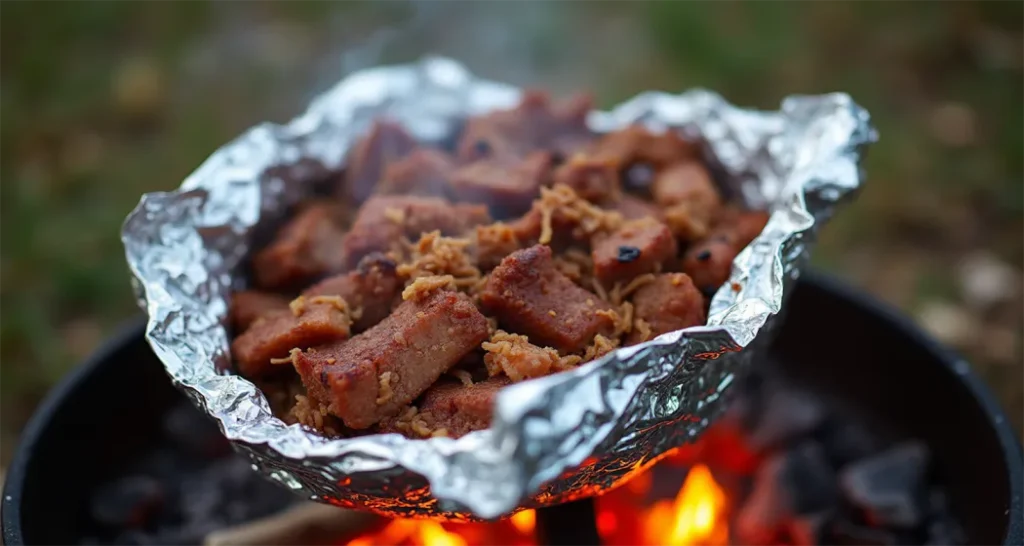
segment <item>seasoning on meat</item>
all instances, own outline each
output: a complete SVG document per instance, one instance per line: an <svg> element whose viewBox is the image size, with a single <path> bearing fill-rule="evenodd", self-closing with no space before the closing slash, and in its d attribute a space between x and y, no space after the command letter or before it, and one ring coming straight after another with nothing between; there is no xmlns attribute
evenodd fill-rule
<svg viewBox="0 0 1024 546"><path fill-rule="evenodd" d="M412 281L421 277L445 275L453 277L452 283L461 289L474 286L480 281L481 272L473 263L472 256L466 251L471 243L470 239L442 237L437 230L422 235L411 249L411 255L406 262L399 266L397 272L401 277Z"/></svg>
<svg viewBox="0 0 1024 546"><path fill-rule="evenodd" d="M485 206L470 204L452 204L442 199L429 197L397 196L375 196L363 204L350 230L345 236L343 243L344 256L347 263L357 263L359 259L373 252L385 252L400 251L403 239L416 240L422 233L438 230L444 235L459 235L480 224L488 223L491 219Z"/></svg>
<svg viewBox="0 0 1024 546"><path fill-rule="evenodd" d="M642 274L660 271L667 261L675 257L677 252L676 241L668 227L654 219L647 218L628 222L609 236L599 239L594 243L592 254L595 274L602 282L609 284L622 280L627 280Z"/></svg>
<svg viewBox="0 0 1024 546"><path fill-rule="evenodd" d="M272 290L293 288L309 282L321 276L342 270L345 264L341 250L344 233L336 220L340 213L340 208L330 204L317 203L304 209L282 229L274 240L253 258L253 270L256 284L262 288Z"/></svg>
<svg viewBox="0 0 1024 546"><path fill-rule="evenodd" d="M499 329L491 337L489 341L482 344L482 348L486 351L484 362L491 377L504 373L514 382L548 375L553 372L568 369L580 361L578 356L561 357L557 351L549 347L539 347L530 343L527 336L509 333Z"/></svg>
<svg viewBox="0 0 1024 546"><path fill-rule="evenodd" d="M573 189L578 196L593 203L597 203L617 197L619 190L619 182L615 164L606 158L591 156L579 153L572 156L562 165L555 170L552 181L556 184L563 184Z"/></svg>
<svg viewBox="0 0 1024 546"><path fill-rule="evenodd" d="M395 261L380 253L371 253L363 258L355 269L347 273L328 278L306 289L302 294L307 297L338 295L351 305L353 309L360 309L360 315L353 324L353 331L360 332L372 327L389 314L402 289L402 283L397 274Z"/></svg>
<svg viewBox="0 0 1024 546"><path fill-rule="evenodd" d="M703 325L706 320L703 296L689 276L683 273L666 273L655 276L654 280L637 289L632 298L635 322L645 324L642 328L634 328L626 340L627 345L634 345L653 338L665 333L693 326Z"/></svg>
<svg viewBox="0 0 1024 546"><path fill-rule="evenodd" d="M483 308L495 316L506 330L523 333L543 345L550 346L563 353L571 353L582 349L599 333L609 334L613 329L613 321L600 311L612 311L610 306L574 283L555 268L550 247L537 245L517 252L504 259L488 278L480 297Z"/></svg>
<svg viewBox="0 0 1024 546"><path fill-rule="evenodd" d="M291 310L277 311L256 321L232 342L232 352L239 372L246 377L259 377L275 372L276 364L287 362L278 360L288 358L292 350L310 347L349 338L352 319L348 311L333 303L306 303L301 306L300 312L296 313Z"/></svg>
<svg viewBox="0 0 1024 546"><path fill-rule="evenodd" d="M377 194L441 197L449 196L449 181L455 169L452 158L442 151L429 148L417 148L404 157L387 166L377 187Z"/></svg>
<svg viewBox="0 0 1024 546"><path fill-rule="evenodd" d="M481 159L463 166L454 172L451 178L451 194L455 201L485 204L496 218L506 218L524 213L539 194L540 187L546 182L550 175L551 165L551 153L543 151L529 153L524 159L509 157L492 157Z"/></svg>
<svg viewBox="0 0 1024 546"><path fill-rule="evenodd" d="M407 408L396 417L383 421L378 430L382 433L394 432L414 437L424 438L434 436L443 436L457 438L476 430L483 430L490 426L497 395L500 389L510 384L510 380L503 376L498 376L470 385L465 385L457 381L441 380L425 392L419 405Z"/></svg>
<svg viewBox="0 0 1024 546"><path fill-rule="evenodd" d="M623 219L621 215L615 212L605 210L579 197L571 187L560 184L549 189L545 188L541 190L541 196L533 205L530 211L523 219L532 216L539 217L539 232L535 239L542 244L550 244L557 237L563 245L567 241L589 241L594 235L611 232L622 225ZM534 222L524 224L533 227Z"/></svg>
<svg viewBox="0 0 1024 546"><path fill-rule="evenodd" d="M502 259L513 252L522 248L522 244L517 234L517 230L512 225L501 222L476 227L475 248L476 261L480 269L487 270L492 269L500 263Z"/></svg>
<svg viewBox="0 0 1024 546"><path fill-rule="evenodd" d="M318 347L315 351L303 351L294 356L293 361L311 400L325 404L330 413L342 419L346 426L355 429L366 429L386 417L393 416L422 393L444 373L488 337L488 323L466 295L449 291L435 291L422 300L410 299L398 306L392 314L370 329L346 341ZM385 382L387 387L382 387L382 375L389 372Z"/></svg>
<svg viewBox="0 0 1024 546"><path fill-rule="evenodd" d="M347 164L344 178L345 188L344 194L357 203L362 203L373 194L387 167L412 151L416 144L413 138L397 123L386 120L375 121L367 135L360 140L352 149L347 159Z"/></svg>
<svg viewBox="0 0 1024 546"><path fill-rule="evenodd" d="M234 328L236 332L243 332L260 317L271 312L286 310L288 306L288 299L281 295L253 290L245 290L234 293L230 302L229 314Z"/></svg>

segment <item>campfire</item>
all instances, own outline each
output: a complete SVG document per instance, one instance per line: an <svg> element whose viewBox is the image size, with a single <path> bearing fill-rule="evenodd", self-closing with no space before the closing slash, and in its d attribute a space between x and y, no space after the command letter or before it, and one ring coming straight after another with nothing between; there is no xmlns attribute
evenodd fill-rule
<svg viewBox="0 0 1024 546"><path fill-rule="evenodd" d="M605 546L721 546L729 544L728 505L727 493L715 480L708 466L699 463L689 468L675 498L660 499L645 505L643 501L652 491L652 474L648 473L601 497L597 502L595 524ZM481 546L486 545L537 546L538 542L535 532L537 515L535 510L524 510L506 520L489 523L456 523L406 519L392 520L382 528L348 541L344 546ZM676 451L661 464L677 473L684 457Z"/></svg>
<svg viewBox="0 0 1024 546"><path fill-rule="evenodd" d="M505 520L487 523L460 523L423 520L394 520L343 544L350 546L481 546L490 544L524 546L559 543L544 535L538 520L547 519L549 525L578 529L593 528L604 546L723 546L733 544L805 545L827 543L878 544L958 544L965 540L947 505L944 489L928 474L929 453L922 443L910 440L890 440L877 433L857 416L777 377L754 377L742 383L728 415L709 429L697 443L673 450L636 478L593 499L593 522L544 512L559 508L522 511Z"/></svg>

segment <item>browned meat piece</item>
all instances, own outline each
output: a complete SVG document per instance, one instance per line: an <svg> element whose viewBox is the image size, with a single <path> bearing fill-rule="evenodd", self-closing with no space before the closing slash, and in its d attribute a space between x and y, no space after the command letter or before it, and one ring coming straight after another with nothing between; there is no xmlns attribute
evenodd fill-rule
<svg viewBox="0 0 1024 546"><path fill-rule="evenodd" d="M465 385L460 382L442 380L426 391L418 407L410 407L397 417L385 420L378 429L382 433L398 433L415 438L435 436L460 437L472 431L485 429L490 426L496 397L500 389L511 383L506 377L495 377L470 385Z"/></svg>
<svg viewBox="0 0 1024 546"><path fill-rule="evenodd" d="M354 309L359 309L358 317L353 325L353 331L360 332L372 327L388 315L402 289L403 284L396 273L396 263L381 253L372 253L361 259L356 269L347 273L328 278L306 289L302 294L308 298L319 296L340 296Z"/></svg>
<svg viewBox="0 0 1024 546"><path fill-rule="evenodd" d="M408 195L442 197L449 194L449 181L455 168L451 158L444 152L428 148L417 148L405 157L387 166L377 189L377 193L387 195Z"/></svg>
<svg viewBox="0 0 1024 546"><path fill-rule="evenodd" d="M403 237L416 241L422 233L438 230L444 235L457 235L467 231L474 226L491 222L485 206L466 204L452 204L442 199L428 197L374 196L362 206L350 230L345 237L343 246L346 263L352 264L373 252L388 252L395 249Z"/></svg>
<svg viewBox="0 0 1024 546"><path fill-rule="evenodd" d="M696 210L706 211L708 219L717 214L721 205L721 197L706 168L699 161L688 161L671 165L656 175L652 185L651 191L654 201L661 206L668 206L683 202L691 203Z"/></svg>
<svg viewBox="0 0 1024 546"><path fill-rule="evenodd" d="M595 203L615 198L619 192L619 184L616 166L610 160L580 154L576 154L555 170L553 180L555 184L564 184L572 189L582 198Z"/></svg>
<svg viewBox="0 0 1024 546"><path fill-rule="evenodd" d="M599 333L610 333L614 325L614 314L609 305L575 284L554 266L551 249L543 245L536 245L507 256L490 275L480 296L483 307L498 318L499 322L509 330L523 333L539 344L550 346L564 353L574 352L583 348Z"/></svg>
<svg viewBox="0 0 1024 546"><path fill-rule="evenodd" d="M479 160L462 167L453 174L451 181L451 189L454 200L463 202L480 203L487 206L495 217L504 218L521 214L530 208L531 203L539 194L540 187L549 177L551 165L551 154L547 152L533 152L522 160L515 158L492 158Z"/></svg>
<svg viewBox="0 0 1024 546"><path fill-rule="evenodd" d="M273 290L295 288L327 274L342 270L345 264L342 252L343 231L336 221L340 214L339 208L326 204L315 204L305 208L281 230L270 244L253 257L253 267L256 284L262 288Z"/></svg>
<svg viewBox="0 0 1024 546"><path fill-rule="evenodd" d="M562 104L553 106L545 93L537 91L526 91L520 104L514 109L495 112L468 120L461 136L457 154L460 160L470 162L490 157L522 156L534 150L552 148L561 154L574 150L590 139L590 133L585 124L586 113L590 110L591 100L586 96L577 96Z"/></svg>
<svg viewBox="0 0 1024 546"><path fill-rule="evenodd" d="M673 163L690 158L697 158L699 151L694 145L684 140L674 132L654 133L639 125L633 125L619 131L607 134L595 144L593 155L609 160L620 169L625 169L636 163L648 163L657 171Z"/></svg>
<svg viewBox="0 0 1024 546"><path fill-rule="evenodd" d="M292 359L312 401L325 404L331 413L342 419L347 427L364 430L384 418L396 415L399 410L421 394L443 374L488 337L488 322L465 294L446 291L434 291L419 299L406 300L389 316L375 326L345 342L332 344L296 354Z"/></svg>
<svg viewBox="0 0 1024 546"><path fill-rule="evenodd" d="M361 203L372 195L387 166L412 151L416 144L413 138L397 123L385 120L374 122L369 133L352 148L348 156L345 174L345 194L357 203Z"/></svg>
<svg viewBox="0 0 1024 546"><path fill-rule="evenodd" d="M681 273L658 274L654 280L639 288L633 295L634 315L635 327L627 339L627 345L636 344L653 338L665 333L693 326L703 325L706 321L703 296L688 275Z"/></svg>
<svg viewBox="0 0 1024 546"><path fill-rule="evenodd" d="M764 230L770 215L764 211L747 211L734 208L730 208L723 213L708 238L721 238L730 243L735 249L737 253L748 245Z"/></svg>
<svg viewBox="0 0 1024 546"><path fill-rule="evenodd" d="M650 217L660 220L663 220L663 213L659 208L647 201L631 195L622 193L617 200L603 204L604 208L618 212L622 215L625 220L633 220Z"/></svg>
<svg viewBox="0 0 1024 546"><path fill-rule="evenodd" d="M720 286L728 280L732 266L732 262L738 252L735 247L723 239L711 236L688 249L683 257L682 268L692 279L696 286L703 290L711 290Z"/></svg>
<svg viewBox="0 0 1024 546"><path fill-rule="evenodd" d="M731 208L723 213L712 231L703 239L688 249L683 257L683 270L691 276L697 286L703 290L716 288L729 279L733 258L762 232L770 216L765 211L747 211Z"/></svg>
<svg viewBox="0 0 1024 546"><path fill-rule="evenodd" d="M234 293L231 298L230 305L230 316L235 333L242 332L246 329L261 316L274 311L287 310L289 300L281 295L268 293L255 290L247 290Z"/></svg>
<svg viewBox="0 0 1024 546"><path fill-rule="evenodd" d="M291 364L287 358L293 349L301 349L348 338L350 331L351 320L343 302L331 301L322 302L295 300L292 310L278 311L259 319L232 342L232 352L239 372L246 377L260 377L274 372L277 364Z"/></svg>
<svg viewBox="0 0 1024 546"><path fill-rule="evenodd" d="M652 218L646 218L628 222L609 236L597 240L593 245L592 258L596 277L606 284L611 284L617 281L626 281L644 273L659 272L665 263L676 256L678 249L672 233L666 225Z"/></svg>

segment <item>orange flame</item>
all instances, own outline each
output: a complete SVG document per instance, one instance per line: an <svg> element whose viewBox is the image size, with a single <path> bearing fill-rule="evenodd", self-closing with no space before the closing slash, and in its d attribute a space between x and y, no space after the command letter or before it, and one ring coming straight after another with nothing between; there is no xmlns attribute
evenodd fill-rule
<svg viewBox="0 0 1024 546"><path fill-rule="evenodd" d="M534 510L524 510L505 520L486 523L471 522L467 523L453 522L441 523L429 520L403 519L393 520L377 531L348 541L344 546L482 546L502 544L514 546L530 546L535 544L533 533L536 522L536 514Z"/></svg>
<svg viewBox="0 0 1024 546"><path fill-rule="evenodd" d="M691 468L683 485L674 501L657 501L646 514L644 530L646 544L661 544L673 546L722 546L728 543L728 527L723 518L727 507L727 499L725 493L714 480L708 467L700 463Z"/></svg>

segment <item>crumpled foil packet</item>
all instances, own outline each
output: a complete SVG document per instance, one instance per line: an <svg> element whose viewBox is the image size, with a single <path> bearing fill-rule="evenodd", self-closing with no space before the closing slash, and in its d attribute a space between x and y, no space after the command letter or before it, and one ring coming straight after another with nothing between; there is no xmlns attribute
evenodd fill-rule
<svg viewBox="0 0 1024 546"><path fill-rule="evenodd" d="M713 92L696 90L677 95L648 91L606 112L592 111L587 122L598 133L635 123L675 130L706 143L710 161L727 184L752 206L770 209L772 217L761 235L736 257L730 279L713 298L707 326L670 333L563 373L509 386L499 394L492 428L458 438L408 439L394 434L330 440L274 417L263 394L250 381L230 373L229 334L225 321L231 289L244 286L241 265L257 229L277 224L289 206L311 194L317 181L343 168L347 149L383 114L402 123L422 142L439 142L451 137L463 118L518 103L518 88L476 78L453 60L430 58L415 64L369 69L354 73L314 100L304 114L285 125L261 124L218 150L173 192L146 194L124 223L122 235L140 306L148 313L146 337L175 384L216 421L237 449L250 457L255 470L312 499L389 515L452 518L493 518L519 508L556 504L592 495L638 473L665 451L695 439L722 410L722 395L759 349L754 337L770 328L819 228L840 201L857 189L863 176L859 165L865 146L877 139L866 112L843 93L787 98L776 113L735 108Z"/></svg>

